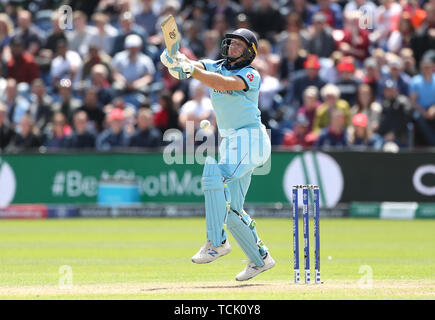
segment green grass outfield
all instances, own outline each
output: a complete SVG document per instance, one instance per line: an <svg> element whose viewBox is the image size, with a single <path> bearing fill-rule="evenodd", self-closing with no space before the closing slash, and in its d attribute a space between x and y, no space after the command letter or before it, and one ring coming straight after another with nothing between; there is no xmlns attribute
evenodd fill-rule
<svg viewBox="0 0 435 320"><path fill-rule="evenodd" d="M320 224L321 244L321 268L323 285L293 285L291 220L282 218L257 218L257 228L261 237L269 248L277 263L275 267L246 282L238 282L234 280L236 274L245 268L246 262L244 254L230 235L233 252L209 264L196 265L191 262L191 258L205 241L205 220L201 218L136 218L94 219L77 218L64 220L0 220L0 299L226 299L435 299L435 220L322 219ZM310 245L315 244L311 232ZM303 260L301 247L301 268ZM300 278L303 282L303 269ZM315 262L311 259L312 268Z"/></svg>

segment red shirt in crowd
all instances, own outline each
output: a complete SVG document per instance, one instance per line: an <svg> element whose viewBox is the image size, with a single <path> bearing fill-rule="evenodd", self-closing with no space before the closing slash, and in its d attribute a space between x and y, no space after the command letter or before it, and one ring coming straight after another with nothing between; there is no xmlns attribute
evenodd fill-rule
<svg viewBox="0 0 435 320"><path fill-rule="evenodd" d="M284 146L294 146L309 147L313 146L314 142L316 141L317 137L313 132L308 132L302 135L301 135L294 131L293 131L286 133L283 138L281 145Z"/></svg>
<svg viewBox="0 0 435 320"><path fill-rule="evenodd" d="M352 48L352 52L347 52L346 55L349 55L363 62L369 55L369 47L370 43L368 30L358 29L358 37L353 36L351 30L345 28L344 33L344 37L342 42L348 43Z"/></svg>
<svg viewBox="0 0 435 320"><path fill-rule="evenodd" d="M24 82L31 83L34 79L39 78L40 73L38 64L36 63L33 55L25 51L17 60L13 57L8 61L7 66L7 76L16 80L17 83Z"/></svg>

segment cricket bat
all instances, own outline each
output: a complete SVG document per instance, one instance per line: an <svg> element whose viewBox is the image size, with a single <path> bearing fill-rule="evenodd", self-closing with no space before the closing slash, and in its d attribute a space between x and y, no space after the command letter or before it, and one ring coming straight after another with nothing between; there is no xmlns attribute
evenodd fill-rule
<svg viewBox="0 0 435 320"><path fill-rule="evenodd" d="M171 57L175 55L178 50L180 46L180 42L181 38L178 30L176 22L173 16L171 15L170 15L161 23L161 27L164 38L165 44L168 51L169 56Z"/></svg>

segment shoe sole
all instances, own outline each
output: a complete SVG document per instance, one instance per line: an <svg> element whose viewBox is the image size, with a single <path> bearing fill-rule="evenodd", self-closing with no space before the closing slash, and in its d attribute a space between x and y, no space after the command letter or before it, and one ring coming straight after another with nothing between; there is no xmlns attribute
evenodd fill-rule
<svg viewBox="0 0 435 320"><path fill-rule="evenodd" d="M265 269L254 275L249 278L245 279L237 279L237 278L234 280L239 281L246 281L251 279L268 270L269 270L275 266L275 262L274 264L269 267L270 268Z"/></svg>
<svg viewBox="0 0 435 320"><path fill-rule="evenodd" d="M231 248L229 251L223 254L218 256L214 259L209 261L202 262L198 262L194 261L193 257L191 260L191 261L196 264L205 264L210 263L218 259L219 258L224 256L228 254L233 250Z"/></svg>

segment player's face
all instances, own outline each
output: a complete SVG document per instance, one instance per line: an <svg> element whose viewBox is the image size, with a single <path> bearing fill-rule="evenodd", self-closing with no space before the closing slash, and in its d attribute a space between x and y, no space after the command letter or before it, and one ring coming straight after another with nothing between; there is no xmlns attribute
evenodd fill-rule
<svg viewBox="0 0 435 320"><path fill-rule="evenodd" d="M242 55L244 51L247 47L247 44L243 41L238 39L231 39L231 43L229 48L229 52L228 53L230 57L238 57Z"/></svg>

